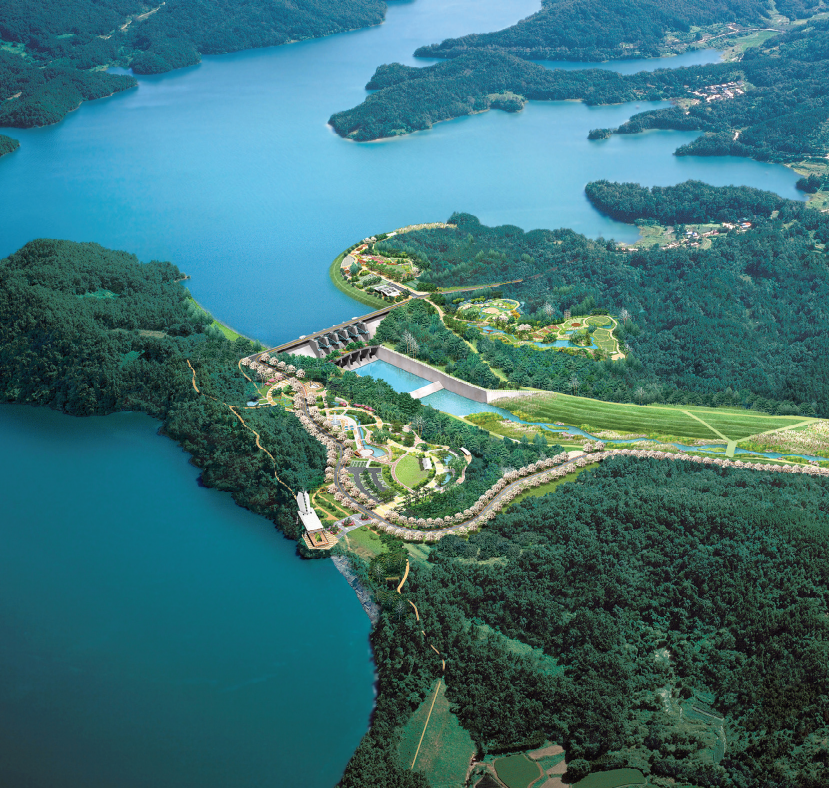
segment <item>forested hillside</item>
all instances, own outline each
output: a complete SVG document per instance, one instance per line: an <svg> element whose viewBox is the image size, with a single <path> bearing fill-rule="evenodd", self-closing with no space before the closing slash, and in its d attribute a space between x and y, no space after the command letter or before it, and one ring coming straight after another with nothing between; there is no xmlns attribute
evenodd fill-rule
<svg viewBox="0 0 829 788"><path fill-rule="evenodd" d="M602 69L570 70L551 70L513 55L497 51L482 51L465 54L451 60L423 68L395 64L380 66L366 87L376 91L355 108L332 115L329 122L340 135L361 141L427 129L437 122L494 108L518 112L527 100L557 100L580 99L591 105L620 103L635 100L656 100L683 94L706 85L712 80L725 81L739 78L739 71L734 64L721 64L693 69L665 69L626 76Z"/></svg>
<svg viewBox="0 0 829 788"><path fill-rule="evenodd" d="M180 281L181 273L172 263L140 263L134 256L93 245L39 239L0 263L0 401L46 406L75 415L105 414L121 410L142 411L162 420L162 429L192 455L206 485L231 492L237 503L271 519L290 536L296 536L295 503L283 486L275 483L273 463L256 447L254 435L243 427L227 405L242 405L250 394L236 366L239 358L255 349L246 339L230 343L212 323L212 318L192 303ZM276 408L261 412L245 412L245 419L261 434L276 458L279 477L295 490L321 482L326 457L320 444L311 438L292 415ZM200 393L193 389L192 363Z"/></svg>
<svg viewBox="0 0 829 788"><path fill-rule="evenodd" d="M571 393L574 374L581 394L611 401L720 405L733 404L776 412L829 415L829 335L825 329L829 315L829 269L823 244L829 241L829 217L792 202L783 206L777 219L761 221L749 232L721 234L710 248L688 248L627 252L601 239L595 242L569 230L535 230L527 233L514 226L486 227L469 215L454 215L455 228L418 230L385 241L428 262L421 279L440 286L523 279L522 283L502 286L506 295L522 300L522 319L553 319L567 310L579 316L604 308L622 320L618 332L627 356L624 361L594 360L580 352L576 356L524 346L516 348L483 336L474 328L465 331L484 359L521 385ZM746 202L756 198L752 190L746 191ZM717 196L712 205L723 203Z"/></svg>
<svg viewBox="0 0 829 788"><path fill-rule="evenodd" d="M736 155L771 161L792 162L807 157L825 157L829 151L829 20L820 20L768 40L759 47L747 50L739 65L749 86L745 93L726 100L703 101L684 109L676 107L637 114L617 129L615 133L637 133L649 128L705 131L698 139L677 149L677 155Z"/></svg>
<svg viewBox="0 0 829 788"><path fill-rule="evenodd" d="M138 84L132 77L111 75L94 69L109 65L131 66L137 74L158 73L198 63L202 54L215 54L251 48L271 46L378 24L383 20L386 8L383 0L251 0L241 3L230 0L170 0L157 4L140 0L44 0L0 0L0 39L14 45L0 52L0 125L22 127L42 126L58 121L85 100L96 99Z"/></svg>
<svg viewBox="0 0 829 788"><path fill-rule="evenodd" d="M419 610L419 622L410 612L397 613L396 597L375 581L387 608L372 636L380 690L375 718L342 783L344 787L415 785L397 762L395 729L404 723L438 676L443 675L454 712L483 752L513 747L526 750L546 738L564 745L572 769L578 760L581 773L627 766L682 784L728 788L823 788L828 757L829 705L824 687L829 686L829 487L826 481L800 476L618 457L544 497L517 505L467 540L448 536L431 550L428 563L414 562L403 593ZM536 654L520 653L507 638L532 646L557 661L557 671ZM446 671L428 648L431 642L446 661Z"/></svg>
<svg viewBox="0 0 829 788"><path fill-rule="evenodd" d="M367 88L378 91L352 110L336 113L329 121L338 133L360 141L429 129L436 122L490 109L521 110L526 100L582 99L589 104L608 104L634 100L683 99L682 105L638 114L614 131L629 134L653 128L706 132L695 141L678 149L677 155L736 155L771 161L790 162L829 155L829 20L814 22L766 41L761 47L748 50L739 63L715 64L626 75L595 69L580 71L549 70L498 49L469 51L450 61L419 69L393 64L379 67ZM744 92L718 95L714 101L704 89L729 82L737 83Z"/></svg>
<svg viewBox="0 0 829 788"><path fill-rule="evenodd" d="M542 10L507 29L491 33L469 35L420 48L414 53L419 57L455 57L468 51L497 49L530 59L602 61L610 59L658 56L668 33L689 33L692 26L698 27L720 22L759 23L769 12L768 4L762 0L677 0L673 2L657 0L542 0Z"/></svg>

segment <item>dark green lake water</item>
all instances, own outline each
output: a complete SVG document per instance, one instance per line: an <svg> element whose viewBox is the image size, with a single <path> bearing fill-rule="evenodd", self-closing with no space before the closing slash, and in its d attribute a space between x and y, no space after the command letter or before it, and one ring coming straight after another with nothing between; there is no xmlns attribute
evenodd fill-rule
<svg viewBox="0 0 829 788"><path fill-rule="evenodd" d="M329 562L303 562L265 521L237 508L227 496L197 487L197 473L148 418L129 414L81 421L34 409L0 408L0 785L93 788L101 786L331 786L367 727L373 696L367 620L352 592ZM474 213L487 223L513 223L525 228L567 226L589 234L631 240L635 232L594 212L582 193L586 181L601 178L667 185L690 178L763 187L794 198L796 175L782 167L745 160L676 158L672 152L695 135L664 131L589 143L588 129L616 126L650 104L590 108L576 102L532 102L518 115L495 111L443 124L407 138L362 145L339 139L325 123L332 112L358 104L377 64L396 61L411 63L415 47L453 36L502 28L538 9L538 0L418 0L391 3L386 24L376 28L286 47L207 58L200 66L140 81L139 89L83 106L55 127L10 133L21 140L21 150L0 160L0 254L8 254L35 237L61 237L129 250L143 259L171 259L194 278L187 285L220 318L247 334L275 344L366 311L331 286L326 272L332 259L356 238L407 224L446 219L455 209ZM638 67L711 62L717 55L703 52ZM613 66L628 73L638 64Z"/></svg>
<svg viewBox="0 0 829 788"><path fill-rule="evenodd" d="M264 520L236 506L229 496L197 486L197 471L173 442L156 435L157 422L138 413L79 419L41 409L7 406L0 408L0 457L3 461L0 531L0 784L6 788L130 788L198 786L333 786L365 730L373 701L368 619L351 589L330 561L299 561L294 547Z"/></svg>

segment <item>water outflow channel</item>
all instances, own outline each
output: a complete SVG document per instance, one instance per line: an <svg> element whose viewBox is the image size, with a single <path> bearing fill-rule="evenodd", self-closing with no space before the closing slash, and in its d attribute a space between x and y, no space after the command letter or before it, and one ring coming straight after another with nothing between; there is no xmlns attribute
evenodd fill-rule
<svg viewBox="0 0 829 788"><path fill-rule="evenodd" d="M604 440L574 425L554 424L526 421L505 409L492 405L477 402L469 398L443 390L422 398L423 403L443 412L461 417L476 413L487 412L497 413L504 418L519 424L537 427L565 436L579 436L593 440ZM410 392L429 382L424 379L406 372L385 361L378 360L370 363L355 371L358 375L369 376L385 381L397 392ZM818 456L792 453L763 452L736 448L735 455L749 455L772 459L779 459L785 457L797 457L812 461L819 461L827 459ZM662 445L671 445L681 450L722 454L724 443L714 443L703 445L690 445L674 442ZM616 444L630 444L643 442L660 443L651 438L632 438L607 441Z"/></svg>

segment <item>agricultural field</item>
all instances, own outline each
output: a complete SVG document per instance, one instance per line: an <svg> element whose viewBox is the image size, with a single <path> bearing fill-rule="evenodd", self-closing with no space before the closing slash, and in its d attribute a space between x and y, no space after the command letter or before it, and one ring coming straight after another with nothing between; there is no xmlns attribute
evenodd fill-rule
<svg viewBox="0 0 829 788"><path fill-rule="evenodd" d="M764 413L726 408L681 407L664 405L636 405L606 402L558 393L539 393L527 396L501 400L493 403L510 411L524 420L580 426L587 431L611 430L656 436L717 441L739 441L753 435L776 429L819 421L796 416L775 416Z"/></svg>
<svg viewBox="0 0 829 788"><path fill-rule="evenodd" d="M533 782L543 775L537 763L533 762L523 754L517 754L498 759L493 763L498 777L508 788L526 788Z"/></svg>
<svg viewBox="0 0 829 788"><path fill-rule="evenodd" d="M467 731L462 728L455 715L451 712L449 703L445 696L445 684L441 681L436 698L434 686L403 728L398 749L399 762L407 769L414 765L414 770L423 772L433 788L457 788L464 785L468 766L475 751L475 747Z"/></svg>
<svg viewBox="0 0 829 788"><path fill-rule="evenodd" d="M411 489L428 477L428 472L422 470L418 458L412 454L407 454L400 460L395 469L395 473L399 482Z"/></svg>
<svg viewBox="0 0 829 788"><path fill-rule="evenodd" d="M623 786L646 785L647 782L642 772L637 769L624 768L601 772L597 772L589 775L575 784L575 788L622 788Z"/></svg>

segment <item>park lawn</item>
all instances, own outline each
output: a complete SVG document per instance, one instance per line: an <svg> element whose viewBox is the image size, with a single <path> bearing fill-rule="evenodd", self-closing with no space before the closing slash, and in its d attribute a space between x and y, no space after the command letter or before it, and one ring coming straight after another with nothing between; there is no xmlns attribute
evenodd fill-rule
<svg viewBox="0 0 829 788"><path fill-rule="evenodd" d="M339 520L354 513L339 505L330 494L326 493L317 492L315 498L324 500L328 507L327 509L330 514L333 509L333 514L337 515L335 519ZM319 507L325 509L327 507Z"/></svg>
<svg viewBox="0 0 829 788"><path fill-rule="evenodd" d="M399 481L404 485L410 488L425 480L428 476L428 472L421 470L419 460L414 454L406 454L400 461L395 469L395 473Z"/></svg>
<svg viewBox="0 0 829 788"><path fill-rule="evenodd" d="M625 768L593 773L589 775L575 784L574 788L621 788L621 786L638 785L645 785L647 782L642 772L637 769Z"/></svg>
<svg viewBox="0 0 829 788"><path fill-rule="evenodd" d="M607 315L592 315L585 320L588 325L611 327L613 323L613 319Z"/></svg>
<svg viewBox="0 0 829 788"><path fill-rule="evenodd" d="M386 547L378 535L364 526L353 530L346 534L348 545L352 550L360 555L370 559L387 551Z"/></svg>
<svg viewBox="0 0 829 788"><path fill-rule="evenodd" d="M522 753L498 759L493 763L499 779L510 788L525 788L542 775L541 768Z"/></svg>
<svg viewBox="0 0 829 788"><path fill-rule="evenodd" d="M553 392L545 392L526 397L517 397L494 402L528 421L558 422L575 426L587 425L594 430L603 429L652 435L660 435L709 440L739 440L758 433L810 420L800 416L778 416L732 408L720 409L690 406L650 405L643 406L608 402Z"/></svg>
<svg viewBox="0 0 829 788"><path fill-rule="evenodd" d="M594 463L579 469L578 469L560 478L536 487L522 492L509 503L505 505L502 511L506 511L517 504L530 497L539 497L555 491L560 485L570 482L575 481L582 472L597 467L598 463Z"/></svg>
<svg viewBox="0 0 829 788"><path fill-rule="evenodd" d="M410 769L417 753L414 770L423 772L433 788L457 788L464 785L468 766L475 751L475 747L468 732L461 726L456 716L451 712L449 703L445 696L445 685L442 681L436 699L434 685L403 728L398 749L399 762L406 769ZM429 721L424 736L424 726L428 717ZM423 739L418 753L418 746L422 735ZM429 718L430 707L432 711Z"/></svg>

